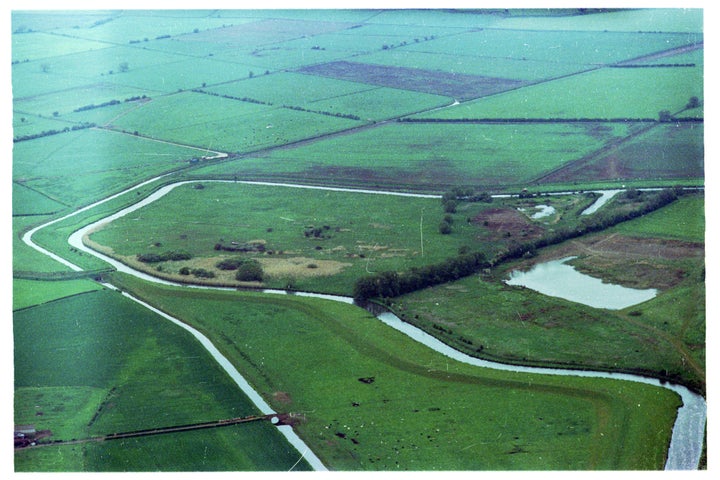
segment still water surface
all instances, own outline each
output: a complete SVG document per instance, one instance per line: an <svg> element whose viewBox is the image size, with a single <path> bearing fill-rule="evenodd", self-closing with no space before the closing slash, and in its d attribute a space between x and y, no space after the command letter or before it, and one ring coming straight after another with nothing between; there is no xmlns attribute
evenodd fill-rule
<svg viewBox="0 0 720 480"><path fill-rule="evenodd" d="M582 273L566 263L575 257L564 258L538 264L527 272L513 271L510 280L506 281L507 284L523 286L547 295L561 298L593 307L618 310L653 299L657 294L657 289L635 289L613 284L605 283L601 280Z"/></svg>

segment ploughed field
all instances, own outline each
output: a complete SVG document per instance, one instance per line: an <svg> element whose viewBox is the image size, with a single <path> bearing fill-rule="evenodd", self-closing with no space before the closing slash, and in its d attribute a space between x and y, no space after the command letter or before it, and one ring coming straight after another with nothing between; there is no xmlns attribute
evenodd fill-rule
<svg viewBox="0 0 720 480"><path fill-rule="evenodd" d="M470 355L516 363L642 372L705 390L704 199L686 195L654 212L591 235L535 249L545 239L588 228L652 202L653 193L617 199L588 220L579 214L596 197L583 191L598 187L704 185L703 10L547 10L540 16L533 10L356 10L16 11L12 13L13 179L13 311L15 424L37 426L41 443L254 415L258 410L189 334L96 281L107 280L203 331L276 411L293 413L294 429L330 470L511 470L662 469L679 398L665 389L600 379L553 378L488 371L450 361L389 329L360 308L306 298L160 287L108 270L106 263L67 244L71 232L147 197L162 184L193 179L156 202L91 232L85 243L147 273L181 282L240 287L278 287L349 295L364 276L427 271L468 253L490 259L520 251L520 259L385 301L400 317ZM124 440L48 445L15 451L16 471L140 471L305 470L311 467L268 421ZM658 298L617 313L552 299L501 283L511 269L570 254L581 271L622 285L660 288ZM462 186L485 200L414 198L243 184L243 179L443 194ZM53 220L31 240L85 270L77 272L22 242L25 232ZM522 193L525 198L488 200L487 193ZM536 191L575 191L568 196L534 196ZM135 186L132 190L86 210L79 209Z"/></svg>

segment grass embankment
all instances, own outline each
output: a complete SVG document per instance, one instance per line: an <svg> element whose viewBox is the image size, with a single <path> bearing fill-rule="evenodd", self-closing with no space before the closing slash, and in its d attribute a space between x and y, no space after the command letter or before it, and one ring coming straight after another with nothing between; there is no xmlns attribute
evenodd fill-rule
<svg viewBox="0 0 720 480"><path fill-rule="evenodd" d="M297 431L329 468L345 470L421 470L662 469L678 398L664 389L617 381L517 374L481 369L450 360L388 327L357 307L317 299L232 292L200 291L151 285L121 274L112 274L116 283L202 330L277 410L299 413Z"/></svg>
<svg viewBox="0 0 720 480"><path fill-rule="evenodd" d="M77 295L14 312L15 378L15 424L35 424L37 430L52 430L51 440L69 440L142 429L177 425L257 414L256 408L192 336L155 314L115 292L104 290ZM152 438L51 446L17 451L14 456L17 471L39 471L270 470L287 470L298 460L298 454L270 424L248 428L244 425L214 429L210 431L181 433ZM307 469L307 463L301 462L296 468Z"/></svg>
<svg viewBox="0 0 720 480"><path fill-rule="evenodd" d="M100 285L88 279L45 281L22 279L13 279L13 310L25 308L44 303L61 298L101 289Z"/></svg>

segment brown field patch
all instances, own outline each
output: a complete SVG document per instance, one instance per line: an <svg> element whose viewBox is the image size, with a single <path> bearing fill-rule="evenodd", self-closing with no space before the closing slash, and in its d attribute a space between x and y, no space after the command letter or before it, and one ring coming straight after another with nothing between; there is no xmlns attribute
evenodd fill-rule
<svg viewBox="0 0 720 480"><path fill-rule="evenodd" d="M625 236L616 234L600 234L569 241L555 247L542 250L538 256L530 260L523 261L513 267L524 270L530 268L535 264L570 256L579 257L571 263L579 270L592 276L633 288L656 288L663 290L678 285L686 276L685 268L673 261L690 258L703 259L705 253L703 244L676 240Z"/></svg>
<svg viewBox="0 0 720 480"><path fill-rule="evenodd" d="M273 399L278 402L285 405L292 403L292 399L289 393L282 391L278 391L273 393Z"/></svg>
<svg viewBox="0 0 720 480"><path fill-rule="evenodd" d="M264 271L268 276L281 277L291 276L292 277L307 277L328 276L337 274L347 267L352 266L352 264L338 261L317 259L305 257L288 257L268 256L258 259L262 265Z"/></svg>
<svg viewBox="0 0 720 480"><path fill-rule="evenodd" d="M544 233L544 228L536 224L525 214L513 208L503 207L485 209L473 219L473 223L479 224L490 232L492 239L496 240L509 237L529 239L541 237Z"/></svg>
<svg viewBox="0 0 720 480"><path fill-rule="evenodd" d="M414 68L390 66L343 61L336 61L323 64L305 67L299 70L301 72L338 79L439 95L450 97L460 100L465 100L498 93L524 85L526 82L513 79L464 74Z"/></svg>

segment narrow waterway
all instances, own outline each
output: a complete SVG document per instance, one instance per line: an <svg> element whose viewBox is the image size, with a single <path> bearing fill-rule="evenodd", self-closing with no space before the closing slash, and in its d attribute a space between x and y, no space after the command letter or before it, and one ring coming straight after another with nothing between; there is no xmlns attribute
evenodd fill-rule
<svg viewBox="0 0 720 480"><path fill-rule="evenodd" d="M645 383L673 390L681 396L684 405L678 410L665 470L696 470L702 451L706 418L706 403L703 397L682 386L664 383L658 380L634 375L547 368L525 367L480 360L453 349L421 330L402 321L393 314L383 313L377 318L387 325L408 335L415 340L451 358L480 367L509 371L542 374L606 378ZM185 181L166 185L143 200L112 215L86 226L72 234L69 239L70 245L106 261L121 271L152 282L182 286L180 284L160 279L138 271L85 246L82 239L89 232L101 225L130 213L161 198L177 186L193 182ZM130 298L138 302L192 333L235 380L238 385L253 401L263 413L275 413L262 398L204 335L177 319L161 312L150 305L126 294ZM291 427L279 427L290 443L294 445L315 469L324 470L324 466L311 450L294 432ZM315 188L324 190L343 191L373 194L382 194L428 198L428 196L393 192L376 192L369 190L339 189L328 187L312 187L297 185L255 182L211 181L229 183L271 185L295 188ZM50 253L32 242L32 234L49 225L91 208L155 180L154 179L66 216L35 228L22 237L24 242L42 253ZM297 295L316 296L332 300L353 303L352 298L329 295L320 295L298 292ZM269 293L287 294L281 290L265 290ZM73 269L82 270L66 261ZM196 286L195 288L217 288Z"/></svg>

